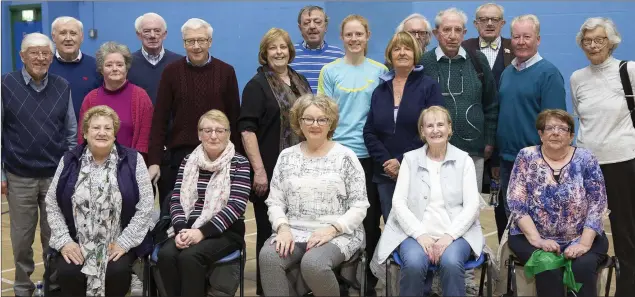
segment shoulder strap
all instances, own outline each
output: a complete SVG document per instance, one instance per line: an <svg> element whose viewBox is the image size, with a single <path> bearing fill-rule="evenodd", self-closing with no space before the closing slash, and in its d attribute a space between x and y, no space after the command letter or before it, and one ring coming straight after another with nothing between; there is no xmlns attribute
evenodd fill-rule
<svg viewBox="0 0 635 297"><path fill-rule="evenodd" d="M633 94L633 90L630 81L629 75L627 69L627 61L621 61L619 65L619 69L621 81L626 98L627 104L634 127L635 127L635 111L634 113L635 105L635 100Z"/></svg>
<svg viewBox="0 0 635 297"><path fill-rule="evenodd" d="M484 77L483 70L479 61L478 58L476 50L468 46L467 50L469 57L470 61L471 61L479 79L480 80L482 85L484 85Z"/></svg>

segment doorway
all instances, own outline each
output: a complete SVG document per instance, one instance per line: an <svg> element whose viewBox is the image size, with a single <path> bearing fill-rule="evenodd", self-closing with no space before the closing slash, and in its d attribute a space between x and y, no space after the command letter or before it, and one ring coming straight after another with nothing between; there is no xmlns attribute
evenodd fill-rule
<svg viewBox="0 0 635 297"><path fill-rule="evenodd" d="M12 54L12 65L14 71L22 68L23 64L20 57L21 44L24 36L31 33L37 32L41 33L43 32L42 21L42 10L40 4L30 4L28 5L14 5L10 7L11 21Z"/></svg>

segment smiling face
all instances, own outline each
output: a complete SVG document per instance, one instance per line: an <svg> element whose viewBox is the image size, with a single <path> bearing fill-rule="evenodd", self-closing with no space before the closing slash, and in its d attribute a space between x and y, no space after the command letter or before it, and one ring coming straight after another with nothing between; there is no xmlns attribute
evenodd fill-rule
<svg viewBox="0 0 635 297"><path fill-rule="evenodd" d="M209 49L211 46L212 39L208 33L208 31L205 27L201 27L194 30L191 29L185 30L183 35L184 39L184 44L187 56L192 63L196 65L200 65L205 63L208 59Z"/></svg>
<svg viewBox="0 0 635 297"><path fill-rule="evenodd" d="M309 105L304 111L300 120L300 127L303 134L307 141L321 141L327 139L331 121L326 115L322 109L314 105Z"/></svg>
<svg viewBox="0 0 635 297"><path fill-rule="evenodd" d="M111 53L106 56L104 60L103 71L103 76L105 81L110 84L115 84L122 83L126 80L127 74L127 69L124 57L121 53Z"/></svg>
<svg viewBox="0 0 635 297"><path fill-rule="evenodd" d="M344 43L346 53L357 54L364 54L365 56L368 41L370 36L370 32L368 32L365 26L359 21L354 19L347 22L343 27L341 37Z"/></svg>
<svg viewBox="0 0 635 297"><path fill-rule="evenodd" d="M60 54L73 55L77 54L81 45L83 41L83 33L80 28L78 23L74 21L69 21L65 23L58 23L53 30L52 37L55 44L56 49Z"/></svg>
<svg viewBox="0 0 635 297"><path fill-rule="evenodd" d="M114 143L115 139L115 131L113 119L111 117L101 116L94 116L90 121L88 125L88 130L84 132L84 138L86 139L88 147L93 151L94 150L106 151L111 149Z"/></svg>
<svg viewBox="0 0 635 297"><path fill-rule="evenodd" d="M430 146L443 146L447 144L451 135L452 127L448 121L447 117L444 113L437 111L433 111L426 114L423 119L422 127L420 127L421 133L425 139L426 143Z"/></svg>
<svg viewBox="0 0 635 297"><path fill-rule="evenodd" d="M511 44L515 55L519 62L525 62L536 54L538 50L538 46L540 45L540 37L537 33L534 25L532 21L519 21L514 23L512 27L512 36Z"/></svg>
<svg viewBox="0 0 635 297"><path fill-rule="evenodd" d="M20 52L20 56L23 63L28 73L35 79L42 79L46 74L49 68L53 55L51 51L49 46L33 46L27 48L24 52Z"/></svg>
<svg viewBox="0 0 635 297"><path fill-rule="evenodd" d="M272 67L277 68L287 67L289 60L289 47L282 37L278 37L270 43L267 48L267 64Z"/></svg>
<svg viewBox="0 0 635 297"><path fill-rule="evenodd" d="M403 44L398 44L393 47L391 55L391 59L394 69L410 69L414 67L415 61L415 54L413 49Z"/></svg>
<svg viewBox="0 0 635 297"><path fill-rule="evenodd" d="M543 145L553 151L564 151L572 142L574 133L570 129L567 123L557 118L553 117L549 117L546 121L545 126L543 131L538 131L540 137Z"/></svg>
<svg viewBox="0 0 635 297"><path fill-rule="evenodd" d="M200 123L199 127L198 136L202 144L205 151L210 158L210 159L214 159L222 153L228 145L230 136L230 132L229 128L217 121L208 119L209 118L203 118Z"/></svg>
<svg viewBox="0 0 635 297"><path fill-rule="evenodd" d="M591 30L586 30L583 37L581 41L583 50L585 54L589 60L592 64L597 65L603 63L610 56L611 52L612 45L608 39L606 31L603 27L597 27Z"/></svg>

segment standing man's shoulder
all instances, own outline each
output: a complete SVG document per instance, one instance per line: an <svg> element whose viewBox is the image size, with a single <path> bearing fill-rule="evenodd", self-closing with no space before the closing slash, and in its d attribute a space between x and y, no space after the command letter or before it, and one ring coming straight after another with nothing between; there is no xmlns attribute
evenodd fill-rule
<svg viewBox="0 0 635 297"><path fill-rule="evenodd" d="M234 72L234 67L231 65L220 59L214 57L212 60L213 66L218 68L223 71L230 71Z"/></svg>
<svg viewBox="0 0 635 297"><path fill-rule="evenodd" d="M472 49L477 50L478 48L479 38L477 37L473 38L472 38L464 40L461 45L462 46L467 49Z"/></svg>
<svg viewBox="0 0 635 297"><path fill-rule="evenodd" d="M340 57L343 57L345 54L344 50L339 47L326 43L327 47L326 45L325 51L330 53L340 55Z"/></svg>
<svg viewBox="0 0 635 297"><path fill-rule="evenodd" d="M551 62L550 61L543 58L540 62L542 62L542 71L546 72L549 74L557 74L561 76L562 76L561 72L560 71L557 66L556 66Z"/></svg>
<svg viewBox="0 0 635 297"><path fill-rule="evenodd" d="M174 52L167 49L164 49L164 56L167 60L168 58L168 62L172 61L177 60L184 57L184 56Z"/></svg>

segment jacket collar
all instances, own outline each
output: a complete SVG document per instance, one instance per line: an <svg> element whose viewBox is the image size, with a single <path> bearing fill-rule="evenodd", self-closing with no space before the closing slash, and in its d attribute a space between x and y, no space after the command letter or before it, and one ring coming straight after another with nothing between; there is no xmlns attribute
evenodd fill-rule
<svg viewBox="0 0 635 297"><path fill-rule="evenodd" d="M442 163L442 165L447 163L450 162L456 162L456 161L460 155L460 150L456 148L456 147L449 143L447 145L447 149L445 158ZM428 148L428 144L425 144L421 149L422 154L419 155L419 166L423 168L427 169L427 155L426 155Z"/></svg>
<svg viewBox="0 0 635 297"><path fill-rule="evenodd" d="M385 82L394 79L395 75L395 70L393 69L388 72L381 75L380 76L379 78L383 81ZM413 70L411 73L412 75L412 72L422 72L424 68L423 65L415 65Z"/></svg>

